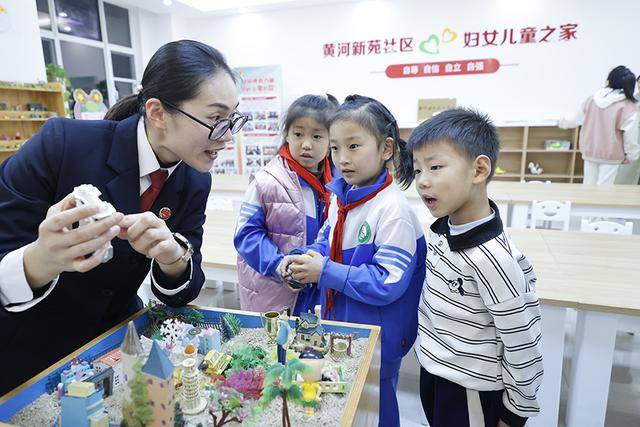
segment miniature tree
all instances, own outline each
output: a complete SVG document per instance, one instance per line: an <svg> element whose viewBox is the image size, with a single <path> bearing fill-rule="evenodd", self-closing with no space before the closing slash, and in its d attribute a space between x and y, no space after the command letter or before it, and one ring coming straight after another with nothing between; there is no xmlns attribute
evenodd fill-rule
<svg viewBox="0 0 640 427"><path fill-rule="evenodd" d="M211 404L209 408L209 413L212 418L214 427L221 427L228 423L233 422L241 423L252 415L252 411L248 407L248 402L239 391L225 385L220 381L216 381L213 385L213 389L211 393Z"/></svg>
<svg viewBox="0 0 640 427"><path fill-rule="evenodd" d="M310 368L298 359L292 359L284 365L278 364L273 365L268 371L264 381L264 387L260 402L261 407L265 408L278 396L282 397L283 402L282 411L282 423L283 427L291 427L291 425L288 408L288 402L302 403L302 392L299 386L293 382L297 377L298 373L306 373Z"/></svg>
<svg viewBox="0 0 640 427"><path fill-rule="evenodd" d="M143 427L149 424L153 421L153 413L149 405L149 399L145 380L141 371L142 367L142 360L139 360L134 366L134 377L128 381L128 386L131 390L131 394L132 402L125 405L123 412L123 418L122 425L129 427Z"/></svg>
<svg viewBox="0 0 640 427"><path fill-rule="evenodd" d="M225 341L231 339L237 335L241 331L242 327L240 320L237 317L230 313L228 313L223 316L221 316L220 321L222 327L222 331L223 337Z"/></svg>
<svg viewBox="0 0 640 427"><path fill-rule="evenodd" d="M184 418L184 414L181 407L179 402L176 402L175 405L174 426L175 427L185 427L186 425L186 421Z"/></svg>

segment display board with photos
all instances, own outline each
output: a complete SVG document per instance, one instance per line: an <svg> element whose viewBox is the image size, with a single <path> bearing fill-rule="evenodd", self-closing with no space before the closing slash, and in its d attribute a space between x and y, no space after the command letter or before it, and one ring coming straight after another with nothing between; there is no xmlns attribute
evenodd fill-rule
<svg viewBox="0 0 640 427"><path fill-rule="evenodd" d="M220 174L250 174L255 172L265 165L276 155L280 141L280 131L279 127L282 113L282 83L280 66L261 66L259 67L244 67L235 69L241 80L239 91L239 111L248 116L249 120L240 133L234 136L234 142L220 156L214 167L214 172Z"/></svg>

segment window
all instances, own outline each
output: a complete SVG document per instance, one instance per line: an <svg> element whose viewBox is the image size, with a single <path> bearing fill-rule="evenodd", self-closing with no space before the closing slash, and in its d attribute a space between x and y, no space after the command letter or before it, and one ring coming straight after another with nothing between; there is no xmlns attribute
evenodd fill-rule
<svg viewBox="0 0 640 427"><path fill-rule="evenodd" d="M112 53L111 56L112 60L113 72L114 77L118 77L122 78L131 79L135 78L135 70L133 57L127 55Z"/></svg>
<svg viewBox="0 0 640 427"><path fill-rule="evenodd" d="M97 0L55 0L57 28L59 33L67 34L99 41L102 40L98 10L98 4Z"/></svg>
<svg viewBox="0 0 640 427"><path fill-rule="evenodd" d="M57 62L55 50L55 45L54 40L46 38L42 38L42 45L45 63L45 65L56 64Z"/></svg>
<svg viewBox="0 0 640 427"><path fill-rule="evenodd" d="M109 43L115 44L128 47L131 47L131 37L128 10L121 7L115 6L108 3L104 3L104 7L106 22L108 38Z"/></svg>
<svg viewBox="0 0 640 427"><path fill-rule="evenodd" d="M58 64L64 68L74 88L82 88L87 93L96 88L102 93L106 105L111 106L120 98L133 93L138 83L137 77L140 73L136 42L132 24L136 22L136 10L114 5L103 0L36 0L43 53L46 64Z"/></svg>
<svg viewBox="0 0 640 427"><path fill-rule="evenodd" d="M36 3L38 15L38 21L40 29L46 29L51 30L51 20L49 8L48 0L36 0Z"/></svg>
<svg viewBox="0 0 640 427"><path fill-rule="evenodd" d="M63 62L66 73L74 88L82 88L88 95L92 89L98 89L103 95L105 104L107 104L109 99L108 95L104 59L102 49L77 43L60 41Z"/></svg>

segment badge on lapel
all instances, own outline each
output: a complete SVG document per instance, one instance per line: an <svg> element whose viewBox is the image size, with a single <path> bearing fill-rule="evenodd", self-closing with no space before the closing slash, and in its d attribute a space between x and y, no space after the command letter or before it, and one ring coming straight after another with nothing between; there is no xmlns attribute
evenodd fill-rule
<svg viewBox="0 0 640 427"><path fill-rule="evenodd" d="M170 218L172 213L170 208L166 207L162 207L159 212L158 215L159 218L166 221L167 220Z"/></svg>

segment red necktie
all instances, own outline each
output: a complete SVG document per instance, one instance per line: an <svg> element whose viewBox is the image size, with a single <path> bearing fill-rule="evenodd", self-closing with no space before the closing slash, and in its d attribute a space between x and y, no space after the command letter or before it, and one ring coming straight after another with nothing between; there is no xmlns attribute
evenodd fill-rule
<svg viewBox="0 0 640 427"><path fill-rule="evenodd" d="M151 186L141 195L140 200L140 212L145 212L149 210L152 206L168 177L168 171L159 169L149 174L151 181Z"/></svg>
<svg viewBox="0 0 640 427"><path fill-rule="evenodd" d="M330 250L330 259L338 263L342 263L342 248L344 225L346 218L348 212L353 209L372 199L380 192L390 185L393 181L391 175L387 172L385 182L376 190L367 196L355 202L350 203L345 206L344 207L337 197L338 211L338 217L333 230L333 235ZM324 312L324 317L327 318L327 314L332 310L335 305L335 297L338 293L337 291L330 289L326 289L326 295L327 303Z"/></svg>
<svg viewBox="0 0 640 427"><path fill-rule="evenodd" d="M315 190L318 192L324 205L324 219L328 218L328 213L331 191L324 186L332 180L331 167L328 156L323 159L323 183L316 176L301 165L293 158L290 152L289 145L285 144L279 151L279 155L286 160L288 165L292 169Z"/></svg>

